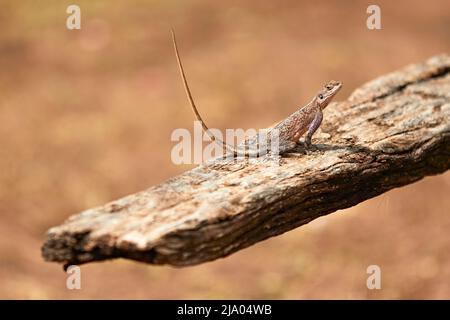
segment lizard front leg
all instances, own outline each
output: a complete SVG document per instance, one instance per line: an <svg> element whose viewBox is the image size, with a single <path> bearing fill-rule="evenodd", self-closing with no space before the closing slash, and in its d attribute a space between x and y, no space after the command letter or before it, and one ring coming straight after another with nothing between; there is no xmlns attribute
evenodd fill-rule
<svg viewBox="0 0 450 320"><path fill-rule="evenodd" d="M307 134L305 138L305 142L306 146L310 146L311 144L311 139L313 135L320 126L322 122L323 118L323 114L321 109L319 109L319 110L316 114L313 120L310 124L308 128Z"/></svg>

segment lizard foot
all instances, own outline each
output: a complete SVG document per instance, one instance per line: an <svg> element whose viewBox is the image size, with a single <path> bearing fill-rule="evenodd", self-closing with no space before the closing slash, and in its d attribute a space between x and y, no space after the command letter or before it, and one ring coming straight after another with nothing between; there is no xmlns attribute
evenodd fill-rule
<svg viewBox="0 0 450 320"><path fill-rule="evenodd" d="M317 146L311 143L311 139L307 137L306 137L303 143L299 143L303 145L304 149L304 153L307 155L311 154L318 150Z"/></svg>

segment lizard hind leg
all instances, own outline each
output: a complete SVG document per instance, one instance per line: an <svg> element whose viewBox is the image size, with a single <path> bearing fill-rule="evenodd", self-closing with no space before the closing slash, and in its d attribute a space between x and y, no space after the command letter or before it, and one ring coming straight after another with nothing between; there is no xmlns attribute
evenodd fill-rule
<svg viewBox="0 0 450 320"><path fill-rule="evenodd" d="M297 143L293 141L285 140L281 140L283 141L280 141L278 146L278 150L271 150L271 154L274 155L280 155L289 151L293 149L297 146Z"/></svg>
<svg viewBox="0 0 450 320"><path fill-rule="evenodd" d="M277 147L272 149L268 150L267 156L262 158L264 162L269 162L271 165L280 166L282 162L282 156L283 154L288 152L293 149L297 146L297 143L293 141L289 141L285 140L284 141L280 141Z"/></svg>

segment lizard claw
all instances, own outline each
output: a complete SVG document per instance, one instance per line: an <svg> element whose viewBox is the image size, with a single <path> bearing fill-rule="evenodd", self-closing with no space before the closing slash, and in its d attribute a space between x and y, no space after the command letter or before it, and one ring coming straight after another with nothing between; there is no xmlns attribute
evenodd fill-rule
<svg viewBox="0 0 450 320"><path fill-rule="evenodd" d="M317 147L313 144L311 142L311 138L306 137L304 140L303 144L304 146L304 151L306 155L310 154L316 150L317 150Z"/></svg>

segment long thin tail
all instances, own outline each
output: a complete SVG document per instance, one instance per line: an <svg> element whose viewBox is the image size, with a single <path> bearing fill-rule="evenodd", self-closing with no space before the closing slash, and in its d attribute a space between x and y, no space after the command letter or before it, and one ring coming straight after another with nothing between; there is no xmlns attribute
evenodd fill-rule
<svg viewBox="0 0 450 320"><path fill-rule="evenodd" d="M176 40L175 33L173 29L171 29L173 45L174 45L175 53L179 69L184 86L187 97L191 107L197 119L201 124L203 129L213 141L216 141L229 151L237 155L238 151L237 150L212 134L207 126L203 120L197 109L194 101L189 87L187 81L183 66L180 58Z"/></svg>

